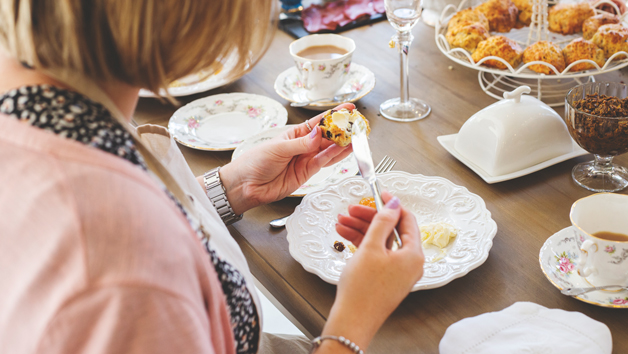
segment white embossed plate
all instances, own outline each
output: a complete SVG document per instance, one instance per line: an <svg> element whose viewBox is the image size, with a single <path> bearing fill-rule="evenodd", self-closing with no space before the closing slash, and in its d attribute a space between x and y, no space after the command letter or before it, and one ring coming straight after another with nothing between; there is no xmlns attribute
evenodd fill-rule
<svg viewBox="0 0 628 354"><path fill-rule="evenodd" d="M260 132L276 127L284 126L287 121L287 110L278 102L265 96L243 93L231 93L210 96L196 100L178 109L170 119L168 129L176 141L183 145L200 150L233 150L246 139Z"/></svg>
<svg viewBox="0 0 628 354"><path fill-rule="evenodd" d="M431 244L424 248L426 259L423 278L413 286L412 291L435 288L442 286L455 279L463 276L480 265L487 259L497 227L485 205L483 199L464 188L456 185L444 178L410 174L405 172L395 171L377 176L381 185L400 199L403 205L411 210L416 217L419 225L434 222L443 221L455 226L459 231L458 236L445 248L444 253ZM358 203L363 197L371 196L370 188L361 177L352 177L319 191L308 194L286 223L290 254L308 271L318 275L322 280L336 285L343 269L352 256L350 251L337 252L332 246L335 240L344 240L335 230L338 213L346 213L349 205Z"/></svg>
<svg viewBox="0 0 628 354"><path fill-rule="evenodd" d="M376 82L373 72L364 66L352 63L349 68L347 81L336 93L335 95L357 91L356 97L346 102L355 102L365 96L373 90ZM303 87L303 83L300 80L297 68L293 66L279 74L274 84L274 88L278 95L290 102L300 102L311 101L307 96L308 90ZM333 108L343 102L318 102L302 107L310 110L321 111Z"/></svg>
<svg viewBox="0 0 628 354"><path fill-rule="evenodd" d="M580 261L580 253L579 249L583 240L573 225L561 230L548 238L540 251L539 258L541 269L551 283L560 290L564 288L585 288L595 286L577 273L577 266ZM628 309L628 291L624 290L601 290L591 292L575 297L578 300L591 304L603 307ZM615 252L615 249L610 249L605 252Z"/></svg>
<svg viewBox="0 0 628 354"><path fill-rule="evenodd" d="M332 166L323 168L298 189L289 196L292 197L302 197L309 193L323 189L328 185L336 182L347 177L356 175L359 171L356 159L351 154L345 158ZM232 161L239 157L242 153L262 143L271 139L289 129L295 125L287 125L283 127L274 128L264 131L249 138L236 148L232 156Z"/></svg>

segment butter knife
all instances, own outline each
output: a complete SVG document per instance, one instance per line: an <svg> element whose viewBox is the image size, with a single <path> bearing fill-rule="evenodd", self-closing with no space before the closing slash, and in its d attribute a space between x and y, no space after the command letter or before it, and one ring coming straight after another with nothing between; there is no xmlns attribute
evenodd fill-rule
<svg viewBox="0 0 628 354"><path fill-rule="evenodd" d="M372 190L377 210L384 208L384 204L381 196L379 184L376 177L374 165L372 158L367 136L367 123L363 118L359 118L354 121L352 128L351 138L354 155L356 158L361 176L368 182ZM399 235L396 229L393 229L394 237L394 241L392 246L392 250L395 250L403 246Z"/></svg>

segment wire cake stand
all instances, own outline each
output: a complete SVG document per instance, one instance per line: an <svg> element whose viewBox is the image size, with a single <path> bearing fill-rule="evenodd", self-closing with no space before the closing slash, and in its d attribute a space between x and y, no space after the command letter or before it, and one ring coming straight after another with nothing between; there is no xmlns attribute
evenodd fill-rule
<svg viewBox="0 0 628 354"><path fill-rule="evenodd" d="M463 0L458 6L450 5L445 8L436 24L435 41L440 51L451 60L463 66L478 70L478 81L483 91L490 96L499 100L503 98L503 94L523 85L529 85L532 90L531 94L551 106L563 106L566 93L571 87L581 84L595 81L595 75L611 72L628 66L628 53L623 51L617 52L607 59L602 67L591 60L585 59L579 60L569 65L561 73L550 63L538 61L526 63L514 68L503 59L495 56L487 56L476 63L467 50L460 48L452 48L445 37L448 22L456 12L481 2L471 0ZM533 20L531 26L518 29L514 29L507 33L491 33L491 35L503 35L514 40L524 49L529 45L540 40L548 40L563 48L574 39L580 38L582 34L565 35L549 32L547 22L548 0L534 0ZM532 65L543 65L549 67L555 74L551 75L534 72L528 68ZM588 70L575 72L568 71L574 66L582 63L591 63L596 68ZM496 60L504 64L508 69L497 69L481 65L488 60ZM603 12L596 8L604 4L610 4L619 13L617 6L609 0L602 0L594 4L597 13ZM622 22L626 21L623 15Z"/></svg>

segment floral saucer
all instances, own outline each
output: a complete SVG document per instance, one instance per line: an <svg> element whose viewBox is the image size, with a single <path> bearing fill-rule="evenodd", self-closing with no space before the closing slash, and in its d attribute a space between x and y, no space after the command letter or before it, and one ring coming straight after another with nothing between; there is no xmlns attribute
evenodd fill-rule
<svg viewBox="0 0 628 354"><path fill-rule="evenodd" d="M233 150L246 139L260 132L276 127L284 126L287 121L287 111L279 102L264 96L242 93L231 93L211 96L196 100L178 109L170 119L168 129L175 139L181 144L195 149L215 151L226 150Z"/></svg>
<svg viewBox="0 0 628 354"><path fill-rule="evenodd" d="M574 227L570 226L556 233L547 239L540 251L539 259L541 268L543 272L550 282L559 289L568 288L584 288L594 286L586 279L577 274L577 266L580 261L579 246L583 241ZM628 308L628 291L624 290L615 291L605 290L594 291L575 297L577 299L584 302L602 307L619 308Z"/></svg>
<svg viewBox="0 0 628 354"><path fill-rule="evenodd" d="M364 66L353 63L348 67L348 77L347 81L335 95L357 91L356 97L346 102L355 102L370 93L375 85L375 77L372 71ZM274 84L274 88L278 95L290 102L302 102L309 101L307 95L307 91L300 80L296 67L292 67L279 74ZM318 102L302 107L311 110L322 111L334 107L343 102Z"/></svg>
<svg viewBox="0 0 628 354"><path fill-rule="evenodd" d="M298 189L289 196L292 197L303 197L309 193L321 190L325 188L329 185L337 182L347 177L356 175L359 170L356 159L352 154L332 166L323 168ZM287 126L270 129L259 133L246 140L236 148L232 156L232 161L238 158L244 152L258 145L271 139L287 130L295 126L293 125L287 125Z"/></svg>

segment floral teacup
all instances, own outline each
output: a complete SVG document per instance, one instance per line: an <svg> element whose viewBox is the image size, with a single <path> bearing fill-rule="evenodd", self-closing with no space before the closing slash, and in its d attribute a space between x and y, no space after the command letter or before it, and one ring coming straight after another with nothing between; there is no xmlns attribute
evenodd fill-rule
<svg viewBox="0 0 628 354"><path fill-rule="evenodd" d="M594 286L608 285L628 285L628 236L624 240L621 235L614 238L605 237L599 233L603 232L627 235L628 231L628 196L610 193L599 193L578 200L572 206L570 214L571 222L578 232L578 243L581 257L581 261L578 265L577 270L579 275L586 278Z"/></svg>
<svg viewBox="0 0 628 354"><path fill-rule="evenodd" d="M330 97L331 98L347 81L353 53L355 49L355 44L352 39L338 35L332 34L321 34L319 35L310 35L302 38L291 43L289 49L299 73L302 86L308 91L307 97L313 100ZM297 54L307 48L317 46L332 46L344 49L346 53L340 56L329 59L310 59L298 56Z"/></svg>

